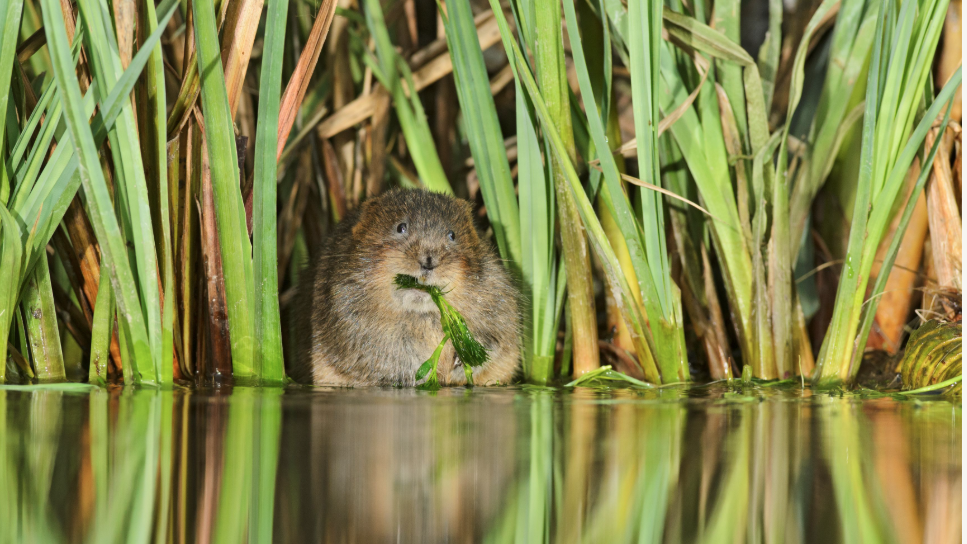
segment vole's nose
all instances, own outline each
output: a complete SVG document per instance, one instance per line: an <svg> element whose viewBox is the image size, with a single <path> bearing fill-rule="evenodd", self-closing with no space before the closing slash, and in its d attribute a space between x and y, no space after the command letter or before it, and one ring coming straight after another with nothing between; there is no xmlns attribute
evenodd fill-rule
<svg viewBox="0 0 967 544"><path fill-rule="evenodd" d="M424 270L433 270L439 263L439 259L434 260L432 255L427 254L423 256L422 260L420 262L421 268Z"/></svg>

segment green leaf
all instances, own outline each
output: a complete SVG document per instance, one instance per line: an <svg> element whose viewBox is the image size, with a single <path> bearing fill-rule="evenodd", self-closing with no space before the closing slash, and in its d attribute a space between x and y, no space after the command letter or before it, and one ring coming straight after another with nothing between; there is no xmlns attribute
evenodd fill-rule
<svg viewBox="0 0 967 544"><path fill-rule="evenodd" d="M555 193L550 179L546 175L536 128L536 120L533 105L519 83L515 78L515 89L518 160L518 190L519 194L522 256L521 268L524 283L529 292L530 308L529 319L525 320L526 327L525 340L527 347L524 364L525 375L529 378L533 375L546 376L553 359L557 336L559 310L555 311L558 305L555 296L555 249L554 245Z"/></svg>
<svg viewBox="0 0 967 544"><path fill-rule="evenodd" d="M866 291L877 248L889 223L892 209L910 164L920 147L929 129L961 82L961 68L955 72L914 128L913 121L918 114L929 74L932 56L939 38L948 2L944 0L931 0L921 7L910 0L904 0L897 20L892 2L881 3L867 84L859 175L847 251L846 264L843 268L831 323L817 362L815 379L824 383L851 382L858 371L858 359L862 352L856 345L865 304Z"/></svg>
<svg viewBox="0 0 967 544"><path fill-rule="evenodd" d="M112 335L115 311L115 298L108 274L102 271L100 276L97 297L94 303L94 311L92 321L92 331L89 373L89 383L106 384L108 376L107 372L110 355L109 349Z"/></svg>
<svg viewBox="0 0 967 544"><path fill-rule="evenodd" d="M141 119L143 128L142 143L147 158L146 167L152 176L151 185L155 198L151 207L156 243L161 245L160 257L162 261L163 293L161 323L161 344L160 367L158 374L159 383L163 385L173 385L174 363L174 348L175 284L169 196L166 115L166 93L164 73L164 61L160 43L146 42L137 53L150 52L150 68L145 72L144 89L147 99L146 109L150 114ZM158 21L153 0L145 0L145 11L143 15L147 30L154 36L162 27ZM166 487L170 484L162 480L162 485ZM122 80L127 74L128 69L121 76ZM174 12L173 2L169 14ZM159 527L158 531L164 531L165 527ZM163 417L171 417L169 412Z"/></svg>
<svg viewBox="0 0 967 544"><path fill-rule="evenodd" d="M255 170L253 180L253 224L255 291L255 374L262 382L280 384L285 378L283 360L280 313L278 295L277 208L277 174L278 120L281 92L282 64L285 44L285 30L288 1L274 1L268 5L260 86L257 130L255 146Z"/></svg>
<svg viewBox="0 0 967 544"><path fill-rule="evenodd" d="M553 122L524 56L513 37L505 19L497 16L498 27L516 79L526 91L545 130L550 149L562 169L571 194L574 198L576 207L584 224L589 239L600 258L608 280L614 287L614 292L619 293L622 298L621 309L626 322L630 324L636 344L636 351L642 357L650 357L651 352L644 340L644 319L618 260L587 196L570 159L565 145ZM495 0L491 0L491 6L495 13L501 13L499 4Z"/></svg>
<svg viewBox="0 0 967 544"><path fill-rule="evenodd" d="M781 32L783 9L783 0L769 0L769 21L766 36L760 48L758 58L758 70L763 79L762 83L765 112L770 112L780 56L782 36ZM837 27L840 25L839 20L837 20Z"/></svg>
<svg viewBox="0 0 967 544"><path fill-rule="evenodd" d="M442 328L446 338L451 339L457 355L462 362L471 366L480 366L488 360L488 350L478 342L469 330L466 322L460 313L447 302L442 291L438 287L419 283L415 277L399 274L394 277L394 282L398 289L417 289L426 292L430 295L440 311Z"/></svg>
<svg viewBox="0 0 967 544"><path fill-rule="evenodd" d="M656 387L649 383L641 381L620 372L613 370L611 366L607 365L587 373L568 383L563 387L570 388L581 386L607 386L607 382L622 382L638 388L653 389Z"/></svg>
<svg viewBox="0 0 967 544"><path fill-rule="evenodd" d="M446 14L444 21L447 43L453 62L453 73L462 116L489 220L492 225L500 254L519 277L522 257L519 211L509 164L485 65L470 7L469 0L446 0Z"/></svg>
<svg viewBox="0 0 967 544"><path fill-rule="evenodd" d="M421 374L428 377L427 381L417 386L419 389L435 390L440 388L437 372L437 368L442 351L448 340L450 339L448 335L445 335L438 345L429 359L418 369L417 373L416 382L422 378ZM429 364L427 371L423 369Z"/></svg>
<svg viewBox="0 0 967 544"><path fill-rule="evenodd" d="M890 275L902 240L919 197L933 168L931 167L921 168L917 181L910 193L888 249L883 256L883 261L869 297L869 301L863 313L856 342L855 347L866 346L869 334L874 321L878 305ZM938 135L925 159L921 164L928 165L933 165L941 140ZM939 134L944 134L950 119L950 113L954 103L950 100L939 129ZM853 349L861 353L863 349Z"/></svg>
<svg viewBox="0 0 967 544"><path fill-rule="evenodd" d="M420 366L415 375L415 381L421 381L434 366L434 360L427 360Z"/></svg>
<svg viewBox="0 0 967 544"><path fill-rule="evenodd" d="M42 382L65 382L65 369L48 265L46 258L42 258L29 275L25 278L21 303L24 312L26 329L36 376Z"/></svg>
<svg viewBox="0 0 967 544"><path fill-rule="evenodd" d="M379 0L365 0L364 5L367 25L374 40L379 66L374 72L393 97L393 101L410 155L423 184L428 190L449 194L453 193L440 162L426 118L408 66L399 56L390 41ZM401 71L410 92L408 97L397 75Z"/></svg>
<svg viewBox="0 0 967 544"><path fill-rule="evenodd" d="M10 81L13 71L13 62L16 57L13 53L16 49L21 23L21 18L23 7L23 0L0 0L0 51L5 52L0 58L0 90L0 112L4 117L0 123L0 148L5 145L6 116L8 112L8 102L10 95ZM1 174L6 177L10 177L10 172L5 172ZM4 162L0 160L0 167L5 166Z"/></svg>
<svg viewBox="0 0 967 544"><path fill-rule="evenodd" d="M5 383L6 379L6 357L8 336L17 306L20 282L20 273L22 262L22 251L20 230L15 220L4 205L0 202L0 259L0 270L5 271L0 276L0 351L3 355L0 361L0 384Z"/></svg>
<svg viewBox="0 0 967 544"><path fill-rule="evenodd" d="M641 191L641 223L637 221L621 185L620 176L613 154L606 152L599 156L606 184L602 194L625 239L650 325L646 332L646 340L659 368L648 368L649 357L643 357L643 370L647 378L658 383L687 378L681 324L676 322L675 299L667 260L661 195L652 191ZM645 25L650 24L648 14L642 14L638 0L629 3L631 17L630 28L641 31L632 30L632 88L636 133L641 144L638 148L641 175L650 177L653 184L659 184L657 148L657 78L657 70L652 70L651 60L657 61L657 55L640 56L633 52L637 44L643 47L643 41L656 30ZM604 123L592 101L593 93L582 44L573 37L579 36L573 7L565 2L565 14L574 62L585 103L585 111L596 149L609 150Z"/></svg>
<svg viewBox="0 0 967 544"><path fill-rule="evenodd" d="M252 257L240 187L237 154L234 137L234 128L228 103L213 4L205 1L193 2L199 70L201 74L201 94L205 128L205 135L209 158L224 276L226 299L230 328L233 374L237 377L251 376L253 372L254 328L252 323L254 288Z"/></svg>
<svg viewBox="0 0 967 544"><path fill-rule="evenodd" d="M152 356L150 365L144 360L140 370L142 379L148 383L158 383L161 371L162 345L162 316L158 276L159 268L145 170L139 140L138 129L130 102L124 99L118 119L108 133L108 139L114 152L111 156L114 162L115 184L120 224L126 240L130 243L129 254L133 254L133 264L141 302L141 311L144 317ZM101 84L94 87L94 91L101 102L107 99L110 91L118 82L123 71L106 4L93 0L79 0L80 13L83 17L87 31L85 38L93 79Z"/></svg>
<svg viewBox="0 0 967 544"><path fill-rule="evenodd" d="M136 284L127 259L125 242L113 212L113 205L100 165L97 149L90 129L69 49L63 21L55 16L61 12L59 3L55 0L43 0L44 25L55 76L63 101L66 121L79 164L79 172L86 196L94 231L100 245L103 268L107 270L118 297L119 321L129 331L131 339L130 350L127 354L125 369L136 370L139 361L143 362L152 361L152 356Z"/></svg>
<svg viewBox="0 0 967 544"><path fill-rule="evenodd" d="M37 234L34 244L25 246L25 254L28 259L28 269L35 263L41 247L46 245L67 209L81 183L81 179L77 172L79 162L73 146L57 146L21 208L10 210L20 216L25 223L32 225L37 222ZM149 47L158 43L168 20L173 14L178 0L167 0L158 9L164 13L159 26L145 42L105 101L101 103L100 110L91 125L95 147L99 148L107 136L107 130L112 127L124 104L129 101L129 96L150 55ZM89 119L95 110L94 89L90 89L83 100L85 119ZM79 46L83 28L80 19L75 36L75 46ZM56 81L50 85L56 89ZM90 86L97 87L96 81Z"/></svg>

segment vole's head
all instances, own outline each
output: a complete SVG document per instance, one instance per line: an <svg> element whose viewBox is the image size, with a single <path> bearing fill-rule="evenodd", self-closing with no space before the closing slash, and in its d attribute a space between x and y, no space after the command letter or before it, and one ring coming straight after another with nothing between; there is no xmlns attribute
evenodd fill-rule
<svg viewBox="0 0 967 544"><path fill-rule="evenodd" d="M374 273L367 279L391 290L388 294L404 311L429 314L435 314L437 310L428 294L419 290L397 290L392 281L398 273L413 276L423 283L436 286L445 291L459 291L468 288L468 279L480 270L481 242L473 226L471 206L468 202L445 195L422 190L395 189L364 203L358 223L353 228L353 236L362 255L373 264Z"/></svg>

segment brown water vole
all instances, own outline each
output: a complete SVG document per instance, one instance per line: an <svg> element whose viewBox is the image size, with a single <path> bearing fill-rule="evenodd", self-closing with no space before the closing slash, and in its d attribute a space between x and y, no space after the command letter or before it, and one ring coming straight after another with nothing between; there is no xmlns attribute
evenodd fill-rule
<svg viewBox="0 0 967 544"><path fill-rule="evenodd" d="M415 373L443 338L439 311L428 294L418 290L398 290L393 280L397 274L408 274L445 291L447 301L463 315L471 332L489 351L489 361L473 370L474 385L509 384L519 367L520 355L518 291L491 246L480 239L473 225L470 203L429 191L396 189L364 202L360 209L346 217L326 241L300 283L295 322L297 349L289 373L297 381L319 385L415 385ZM462 385L467 381L450 342L444 349L438 367L438 379L442 385Z"/></svg>

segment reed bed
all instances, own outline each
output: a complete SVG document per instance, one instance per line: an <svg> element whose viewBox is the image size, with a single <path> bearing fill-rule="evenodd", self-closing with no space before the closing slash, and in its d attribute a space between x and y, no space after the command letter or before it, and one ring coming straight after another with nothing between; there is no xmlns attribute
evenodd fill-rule
<svg viewBox="0 0 967 544"><path fill-rule="evenodd" d="M333 225L364 200L392 186L422 187L467 198L520 286L524 302L524 380L537 384L567 381L608 365L631 380L656 385L751 375L766 380L796 377L837 384L853 384L868 348L897 352L922 317L959 321L961 157L959 27L947 15L961 10L958 0L855 0L759 4L767 18L745 20L737 0L716 3L498 0L391 1L275 0L125 2L0 0L0 113L0 344L6 351L0 383L284 384L289 309L301 271Z"/></svg>

